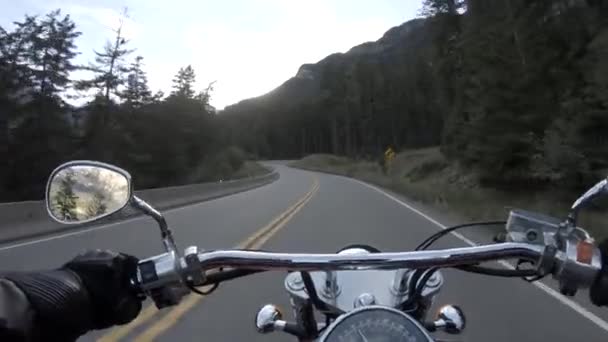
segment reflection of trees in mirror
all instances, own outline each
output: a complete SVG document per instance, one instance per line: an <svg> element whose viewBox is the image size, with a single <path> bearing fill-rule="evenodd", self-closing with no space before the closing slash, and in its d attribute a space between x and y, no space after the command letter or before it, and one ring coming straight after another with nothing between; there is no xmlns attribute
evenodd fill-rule
<svg viewBox="0 0 608 342"><path fill-rule="evenodd" d="M104 195L103 199L111 211L119 208L126 202L128 195L128 182L122 174L109 170L102 170L97 175L98 178L96 182L98 192Z"/></svg>
<svg viewBox="0 0 608 342"><path fill-rule="evenodd" d="M86 211L86 215L90 218L95 217L99 217L105 214L108 209L106 203L105 205L106 199L103 193L96 191L93 195L92 200L87 206Z"/></svg>
<svg viewBox="0 0 608 342"><path fill-rule="evenodd" d="M73 189L75 182L73 176L73 172L67 170L64 177L57 177L62 179L60 179L59 189L55 193L52 198L53 203L52 207L54 215L65 221L73 221L78 220L77 211L76 212L78 196L75 195Z"/></svg>
<svg viewBox="0 0 608 342"><path fill-rule="evenodd" d="M86 221L102 217L121 208L128 201L129 189L129 183L127 177L118 172L100 167L87 165L74 165L61 170L54 175L49 191L49 207L54 217L61 221L68 222Z"/></svg>

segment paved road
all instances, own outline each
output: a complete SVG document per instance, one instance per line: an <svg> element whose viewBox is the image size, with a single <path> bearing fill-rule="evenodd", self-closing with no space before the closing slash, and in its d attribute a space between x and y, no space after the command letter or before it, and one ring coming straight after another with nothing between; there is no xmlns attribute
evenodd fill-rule
<svg viewBox="0 0 608 342"><path fill-rule="evenodd" d="M333 252L348 244L367 243L386 251L399 251L411 248L438 228L435 224L382 193L350 179L298 170L276 165L282 177L274 183L257 189L212 201L170 211L166 215L180 245L195 244L205 248L227 248L235 245L265 225L308 192L316 179L320 187L310 201L275 235L264 245L263 249L297 252ZM461 340L470 341L607 341L608 333L600 325L608 326L608 312L589 307L582 293L574 309L538 288L522 281L483 277L446 269L444 288L436 304L454 303L462 306L468 318L468 327ZM253 329L253 318L258 307L268 302L289 308L288 298L282 288L284 274L278 272L256 275L227 284L189 308L162 311L152 315L147 322L129 331L124 340L132 340L162 326L158 341L283 341L292 339L280 333L259 336ZM139 218L84 233L52 237L48 240L34 241L21 245L0 246L0 269L36 269L56 266L81 250L89 248L112 248L144 257L161 251L156 228L150 219ZM437 220L448 224L450 219L429 209L417 206ZM450 236L440 246L459 246L465 244L460 240ZM83 341L95 340L112 332L104 331L84 336ZM589 311L586 316L574 310L581 306ZM467 236L477 241L484 236Z"/></svg>

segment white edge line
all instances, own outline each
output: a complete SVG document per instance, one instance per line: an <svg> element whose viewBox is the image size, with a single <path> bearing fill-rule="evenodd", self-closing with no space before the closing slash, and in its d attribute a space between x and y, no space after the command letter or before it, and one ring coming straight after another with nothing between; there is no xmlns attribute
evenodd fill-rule
<svg viewBox="0 0 608 342"><path fill-rule="evenodd" d="M605 331L608 332L608 323L604 320L577 303L565 297L552 288L541 282L539 281L531 283L533 285L547 294L573 310ZM347 177L342 177L358 183L376 191L429 221L443 230L448 227L424 213L399 199L375 186L369 184L359 180ZM470 246L476 246L477 244L471 240L456 232L450 233ZM499 264L508 269L514 269L514 267L505 261L499 261Z"/></svg>
<svg viewBox="0 0 608 342"><path fill-rule="evenodd" d="M0 252L7 250L40 243L77 235L85 234L89 232L110 228L118 225L127 223L138 220L146 219L147 218L144 214L134 217L106 224L98 225L89 228L79 229L75 231L67 233L61 233L52 235L42 238L29 240L4 246L0 247ZM162 211L163 213L174 212L190 208L196 206L225 199L243 194L243 193L260 188L259 186L258 187L238 192L208 200L204 200L200 202L190 204Z"/></svg>

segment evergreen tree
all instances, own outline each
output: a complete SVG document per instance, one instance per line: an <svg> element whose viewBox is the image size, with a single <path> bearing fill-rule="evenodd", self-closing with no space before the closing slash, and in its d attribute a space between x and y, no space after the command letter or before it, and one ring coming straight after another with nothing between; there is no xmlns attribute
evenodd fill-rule
<svg viewBox="0 0 608 342"><path fill-rule="evenodd" d="M86 213L87 217L91 218L101 216L105 214L108 210L106 203L106 199L101 192L95 191L92 199L88 204L86 208Z"/></svg>
<svg viewBox="0 0 608 342"><path fill-rule="evenodd" d="M32 45L28 50L27 56L31 70L31 85L41 94L47 96L57 96L59 92L63 91L70 81L69 77L69 73L77 68L73 65L72 60L78 53L74 50L76 49L75 40L81 33L76 31L75 23L67 15L61 19L59 17L61 13L59 9L47 15L43 20L39 21L35 29L36 34L31 37L32 41Z"/></svg>
<svg viewBox="0 0 608 342"><path fill-rule="evenodd" d="M64 221L76 221L79 219L77 211L76 212L78 196L75 195L73 188L75 182L72 175L67 174L61 181L59 190L54 195L52 199L52 207L55 214Z"/></svg>
<svg viewBox="0 0 608 342"><path fill-rule="evenodd" d="M127 48L128 41L123 37L122 32L124 19L127 15L126 9L120 22L118 28L114 31L116 35L113 42L107 41L102 52L94 51L95 55L95 64L91 63L83 69L93 72L95 76L92 79L79 81L76 88L83 90L90 89L96 89L104 96L105 100L109 102L112 95L120 96L121 92L119 88L125 83L124 74L130 70L125 64L125 58L135 50Z"/></svg>
<svg viewBox="0 0 608 342"><path fill-rule="evenodd" d="M133 108L138 108L143 105L151 103L153 99L151 92L148 87L147 82L147 77L145 71L142 70L143 65L142 61L144 57L137 56L134 62L131 64L127 78L126 86L125 90L121 94L121 98L125 101L127 105Z"/></svg>
<svg viewBox="0 0 608 342"><path fill-rule="evenodd" d="M152 102L157 104L161 102L161 101L165 99L165 95L163 91L159 90L151 97Z"/></svg>
<svg viewBox="0 0 608 342"><path fill-rule="evenodd" d="M196 79L194 69L190 65L180 68L173 80L173 90L170 96L181 98L192 99L195 95L194 84Z"/></svg>
<svg viewBox="0 0 608 342"><path fill-rule="evenodd" d="M50 171L60 162L72 154L72 133L66 119L67 107L58 95L69 85L69 72L74 69L72 59L76 56L74 40L81 34L75 30L75 25L68 16L62 18L59 11L53 11L42 19L27 15L23 22L16 22L13 31L0 30L0 68L2 72L0 83L0 104L8 113L1 121L3 127L4 153L9 155L7 168L3 168L3 178L6 182L5 190L18 198L35 198L42 195L44 182Z"/></svg>

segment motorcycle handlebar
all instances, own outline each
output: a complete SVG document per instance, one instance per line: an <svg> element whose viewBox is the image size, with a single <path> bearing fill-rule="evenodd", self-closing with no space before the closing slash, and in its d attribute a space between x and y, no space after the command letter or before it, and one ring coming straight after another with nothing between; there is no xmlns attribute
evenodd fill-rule
<svg viewBox="0 0 608 342"><path fill-rule="evenodd" d="M283 253L237 250L222 250L202 252L198 253L198 259L203 269L210 269L220 267L230 267L242 269L275 270L322 271L364 269L413 269L435 267L449 267L465 265L486 261L515 258L528 260L536 263L543 255L546 247L522 243L504 243L500 244L438 250L433 250L387 253L376 253L356 255L348 254L313 254Z"/></svg>
<svg viewBox="0 0 608 342"><path fill-rule="evenodd" d="M137 283L143 292L153 297L159 307L173 305L188 291L186 285L197 286L211 283L204 278L205 271L220 268L233 268L232 273L216 274L217 279L227 280L252 273L275 270L300 271L328 271L374 269L386 270L397 269L416 269L453 267L476 264L480 262L513 259L529 261L535 265L539 275L552 274L559 281L561 293L573 295L578 288L590 286L602 267L600 251L594 245L584 242L575 244L568 241L561 249L550 246L513 242L504 243L458 248L388 253L354 254L319 254L285 253L239 250L220 250L199 252L193 247L187 248L184 257L179 257L173 252L166 253L141 261L138 268ZM167 291L180 288L178 295L174 291L167 295ZM159 298L168 298L171 300L156 300Z"/></svg>

